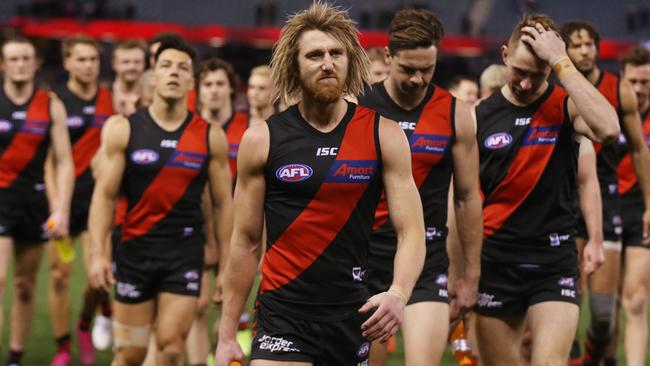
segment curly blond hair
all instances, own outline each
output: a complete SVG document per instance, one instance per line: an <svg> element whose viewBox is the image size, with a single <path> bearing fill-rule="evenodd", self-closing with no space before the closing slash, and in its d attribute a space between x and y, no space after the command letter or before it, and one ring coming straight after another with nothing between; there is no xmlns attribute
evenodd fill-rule
<svg viewBox="0 0 650 366"><path fill-rule="evenodd" d="M274 89L273 94L273 100L287 104L300 100L302 96L297 56L299 52L298 43L302 34L310 30L318 30L328 34L340 42L345 48L348 59L348 72L343 92L350 95L358 95L362 93L364 86L369 81L369 60L365 50L361 47L353 21L348 17L347 12L329 4L318 1L313 3L310 8L296 13L290 17L282 30L280 38L275 46L270 64L271 68L271 77Z"/></svg>

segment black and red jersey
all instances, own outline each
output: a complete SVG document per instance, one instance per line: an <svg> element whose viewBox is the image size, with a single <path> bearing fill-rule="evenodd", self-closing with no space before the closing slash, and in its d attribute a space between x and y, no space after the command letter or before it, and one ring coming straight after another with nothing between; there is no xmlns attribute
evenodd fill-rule
<svg viewBox="0 0 650 366"><path fill-rule="evenodd" d="M483 196L484 238L483 259L491 262L514 263L521 265L540 265L547 264L575 266L577 257L574 238L576 230L576 212L573 204L577 194L576 180L579 145L575 138L567 107L568 96L561 87L550 85L543 95L527 107L515 106L506 99L501 92L496 92L477 107L477 135L480 157L480 182Z"/></svg>
<svg viewBox="0 0 650 366"><path fill-rule="evenodd" d="M455 136L455 125L454 121L455 99L448 91L430 84L425 97L417 107L411 110L405 110L395 103L388 94L383 83L376 83L359 98L359 103L375 110L381 115L398 123L405 133L410 143L413 176L422 201L426 231L428 259L434 251L434 262L446 268L447 264L446 247L445 249L448 192L453 168L451 149ZM376 213L374 226L370 241L370 257L378 257L392 262L395 256L397 241L396 233L389 219L386 199L383 195Z"/></svg>
<svg viewBox="0 0 650 366"><path fill-rule="evenodd" d="M621 158L617 169L618 183L618 193L625 199L643 201L642 193L638 184L638 181L627 143L623 135L621 134L618 141L618 147ZM641 117L642 121L642 130L644 141L646 146L650 147L650 110L644 113Z"/></svg>
<svg viewBox="0 0 650 366"><path fill-rule="evenodd" d="M129 117L130 135L125 154L126 161L121 190L127 201L127 211L123 223L122 242L127 245L134 243L145 246L174 246L185 238L202 235L203 218L201 208L201 197L207 178L207 168L209 157L208 134L209 130L208 123L195 114L188 112L188 117L176 131L164 131L153 119L147 109L142 109ZM164 253L151 253L155 255L164 255ZM202 245L204 241L196 241Z"/></svg>
<svg viewBox="0 0 650 366"><path fill-rule="evenodd" d="M92 192L94 181L90 167L90 163L100 145L101 130L107 119L114 113L110 91L104 87L99 86L95 96L88 100L84 100L72 92L65 84L57 90L56 94L63 103L67 114L67 123L72 149L72 154L75 170L75 192L80 188L90 188L84 190Z"/></svg>
<svg viewBox="0 0 650 366"><path fill-rule="evenodd" d="M348 110L339 124L331 131L326 133L318 131L302 118L297 105L269 118L270 146L265 172L266 187L264 208L267 232L267 249L264 255L259 300L273 308L281 307L283 313L306 319L332 320L350 317L368 297L365 281L369 237L375 212L382 191L381 157L378 134L379 115L370 109L348 103Z"/></svg>
<svg viewBox="0 0 650 366"><path fill-rule="evenodd" d="M233 181L236 179L237 169L237 156L240 143L244 134L250 123L250 118L247 113L236 111L230 118L223 126L228 144L228 154L229 164Z"/></svg>
<svg viewBox="0 0 650 366"><path fill-rule="evenodd" d="M0 86L0 200L24 199L35 192L44 192L44 164L49 146L51 122L50 113L50 98L46 91L36 90L33 95L25 104L17 105L12 102Z"/></svg>
<svg viewBox="0 0 650 366"><path fill-rule="evenodd" d="M593 143L597 154L597 172L600 184L601 194L615 195L617 190L616 188L617 180L616 172L620 159L620 154L615 144L606 145L604 146L598 143ZM622 111L620 101L620 78L616 75L602 70L600 76L595 86L598 90L608 101L616 111L620 122L622 117Z"/></svg>

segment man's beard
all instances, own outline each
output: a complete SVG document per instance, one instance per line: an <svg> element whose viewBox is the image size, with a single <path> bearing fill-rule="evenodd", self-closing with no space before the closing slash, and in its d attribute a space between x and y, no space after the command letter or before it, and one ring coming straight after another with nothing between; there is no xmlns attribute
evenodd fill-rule
<svg viewBox="0 0 650 366"><path fill-rule="evenodd" d="M319 84L318 82L312 83L301 80L302 89L304 94L305 93L315 100L322 103L333 103L340 99L343 93L343 84L337 75L331 73L331 76L335 77L337 81L335 84Z"/></svg>

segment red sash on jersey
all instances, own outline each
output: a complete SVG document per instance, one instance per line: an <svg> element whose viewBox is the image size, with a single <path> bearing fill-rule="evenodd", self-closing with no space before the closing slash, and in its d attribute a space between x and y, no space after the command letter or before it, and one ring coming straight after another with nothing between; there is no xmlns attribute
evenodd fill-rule
<svg viewBox="0 0 650 366"><path fill-rule="evenodd" d="M619 77L609 72L601 71L602 74L600 79L596 86L598 91L605 97L614 108L618 115L622 115L622 111L620 109L620 103L619 90L620 82ZM602 148L602 144L594 142L593 144L595 149L596 153L600 153Z"/></svg>
<svg viewBox="0 0 650 366"><path fill-rule="evenodd" d="M235 112L230 122L226 126L225 132L229 147L228 152L229 163L231 172L231 178L235 180L237 171L237 157L238 149L244 133L248 127L249 123L249 116L245 113L239 112Z"/></svg>
<svg viewBox="0 0 650 366"><path fill-rule="evenodd" d="M11 142L0 158L0 188L8 188L32 160L40 145L46 138L49 131L50 122L50 100L49 96L45 91L37 90L28 108L26 118L20 131L15 134Z"/></svg>
<svg viewBox="0 0 650 366"><path fill-rule="evenodd" d="M411 152L413 177L416 185L419 189L432 170L445 155L451 142L452 131L451 122L453 112L451 106L453 100L451 94L443 89L436 87L434 95L424 107L416 127L409 141ZM386 223L389 218L388 206L384 191L375 214L373 229L377 229Z"/></svg>
<svg viewBox="0 0 650 366"><path fill-rule="evenodd" d="M146 234L151 228L166 217L169 212L185 193L190 185L199 174L207 162L209 153L207 142L208 124L195 113L179 140L176 150L144 192L138 202L133 205L126 215L123 233L123 242Z"/></svg>
<svg viewBox="0 0 650 366"><path fill-rule="evenodd" d="M532 118L523 142L516 154L508 169L507 173L492 192L486 196L483 209L484 225L484 237L494 234L525 200L535 187L546 168L559 138L559 130L564 122L564 105L567 93L559 87L555 87L548 99L544 101ZM539 143L540 139L544 142L545 134L556 133L555 141L551 143Z"/></svg>
<svg viewBox="0 0 650 366"><path fill-rule="evenodd" d="M617 170L618 182L618 188L619 194L625 194L636 185L638 181L634 168L631 156L629 152L627 152L620 162ZM643 123L643 135L646 146L650 146L650 113L648 113Z"/></svg>
<svg viewBox="0 0 650 366"><path fill-rule="evenodd" d="M310 266L325 250L345 225L367 188L369 182L337 182L337 172L346 168L345 162L356 161L375 166L373 174L377 172L377 156L374 136L375 112L357 105L355 114L347 127L335 161L330 169L330 173L309 204L282 234L266 253L264 257L262 270L263 274L260 293L276 289L290 282Z"/></svg>

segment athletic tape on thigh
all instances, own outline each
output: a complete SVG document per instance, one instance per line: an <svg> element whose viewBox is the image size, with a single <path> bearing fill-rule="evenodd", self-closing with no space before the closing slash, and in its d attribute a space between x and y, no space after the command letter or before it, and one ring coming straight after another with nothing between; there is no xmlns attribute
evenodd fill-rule
<svg viewBox="0 0 650 366"><path fill-rule="evenodd" d="M621 252L623 247L622 242L623 241L609 241L605 240L604 242L603 240L603 249L605 250L609 250L619 252Z"/></svg>
<svg viewBox="0 0 650 366"><path fill-rule="evenodd" d="M148 345L151 325L136 326L124 324L113 320L112 323L114 338L114 345L117 350L124 347L139 347L146 348Z"/></svg>

